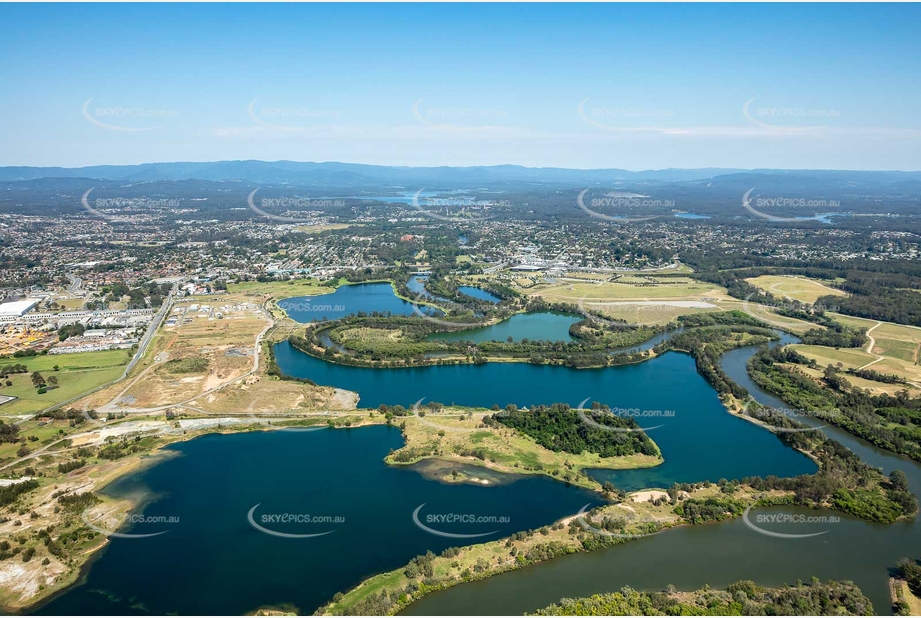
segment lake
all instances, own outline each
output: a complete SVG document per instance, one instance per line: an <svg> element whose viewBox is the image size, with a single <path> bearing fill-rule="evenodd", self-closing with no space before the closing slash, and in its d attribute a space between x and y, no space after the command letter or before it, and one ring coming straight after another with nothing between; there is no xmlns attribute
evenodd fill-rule
<svg viewBox="0 0 921 618"><path fill-rule="evenodd" d="M601 504L596 494L543 477L502 475L506 482L497 486L452 485L429 480L415 470L385 465L382 458L403 443L397 428L377 426L355 429L258 432L242 434L204 436L169 448L176 455L145 471L122 479L108 490L115 495L143 490L161 496L144 510L146 517L178 517L178 523L136 525L131 533L168 532L152 538L114 539L93 564L86 582L50 602L37 612L46 615L182 614L187 615L242 615L265 605L291 605L309 615L339 591L350 588L369 575L396 568L428 550L438 552L455 545L499 538L519 530L540 527L590 504ZM413 510L425 504L419 515L468 514L509 518L506 523L437 525L441 531L465 534L495 533L472 540L446 538L425 532L412 523ZM332 532L313 538L281 538L255 530L246 517L256 504L255 521L270 530L291 534ZM344 519L338 523L265 523L262 519L286 515Z"/></svg>
<svg viewBox="0 0 921 618"><path fill-rule="evenodd" d="M428 336L428 340L481 342L488 341L506 341L509 336L516 342L525 339L569 342L576 340L568 334L571 325L582 320L582 316L552 312L535 312L515 315L496 324L487 327L447 333L434 333Z"/></svg>
<svg viewBox="0 0 921 618"><path fill-rule="evenodd" d="M479 541L546 524L598 500L594 494L541 477L491 477L506 481L489 487L445 484L429 479L430 463L411 469L386 466L382 457L403 443L396 429L379 426L358 429L291 431L206 436L170 447L175 456L110 486L113 496L142 491L158 497L145 508L145 515L179 518L163 535L142 539L115 539L92 565L85 583L57 597L38 611L42 614L243 614L264 606L291 604L305 614L368 576L398 567L425 550L439 551L452 544ZM728 414L714 391L696 371L693 358L673 351L641 364L590 370L515 363L376 369L331 364L304 354L283 341L274 347L278 366L288 374L359 392L361 407L412 403L420 399L475 406L600 401L636 418L663 451L665 463L649 470L591 471L598 480L608 479L625 490L752 475L792 476L816 471L815 464L764 429ZM882 526L842 517L825 535L803 539L775 539L755 533L738 520L717 524L681 527L602 551L569 556L433 594L408 608L410 614L523 614L565 597L616 590L625 585L654 591L671 583L685 590L749 578L768 586L816 577L854 579L872 599L878 612L888 612L887 568L921 548L921 527L914 521ZM414 525L410 514L422 505L423 513L468 513L509 517L502 525L451 532L473 534L496 531L489 537L459 540L427 534ZM874 465L905 470L914 493L921 493L921 466L832 429L823 428ZM349 312L392 310L393 293L387 283L339 288ZM745 363L753 348L726 353L722 367L764 403L778 405L746 378ZM282 538L256 530L246 518L253 507L265 529L286 534L329 534L308 538ZM159 532L164 524L142 524L131 533ZM277 519L286 513L299 523L282 523ZM800 509L771 509L801 515ZM318 318L308 311L304 321Z"/></svg>
<svg viewBox="0 0 921 618"><path fill-rule="evenodd" d="M336 319L361 312L388 312L393 315L413 315L420 311L432 314L438 311L421 305L417 306L396 296L390 283L372 283L356 284L340 286L333 292L326 295L294 297L279 301L278 306L286 311L291 319L304 323Z"/></svg>
<svg viewBox="0 0 921 618"><path fill-rule="evenodd" d="M471 286L459 286L458 289L461 293L471 297L493 303L497 303L501 301L501 298L487 291L477 287Z"/></svg>

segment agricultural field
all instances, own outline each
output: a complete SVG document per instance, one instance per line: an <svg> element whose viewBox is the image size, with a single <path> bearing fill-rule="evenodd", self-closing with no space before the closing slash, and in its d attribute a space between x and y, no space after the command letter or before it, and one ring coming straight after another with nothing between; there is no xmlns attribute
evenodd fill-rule
<svg viewBox="0 0 921 618"><path fill-rule="evenodd" d="M795 300L801 302L813 304L820 297L829 295L844 296L844 292L830 287L825 283L807 278L775 275L765 275L745 280L751 284L765 291L788 300Z"/></svg>
<svg viewBox="0 0 921 618"><path fill-rule="evenodd" d="M586 283L568 282L538 285L530 291L531 295L539 295L549 302L576 302L582 299L587 301L640 300L699 300L705 298L727 298L725 290L712 284L683 277L660 278L653 276L637 276L631 275L622 277L613 282Z"/></svg>
<svg viewBox="0 0 921 618"><path fill-rule="evenodd" d="M830 364L836 366L840 363L844 369L853 368L859 368L877 359L863 350L846 348L837 349L823 346L797 344L792 347L805 356L816 360L823 367Z"/></svg>
<svg viewBox="0 0 921 618"><path fill-rule="evenodd" d="M0 405L0 417L37 413L44 409L77 396L84 392L118 378L130 358L129 350L113 350L109 351L54 355L40 355L32 357L1 359L0 367L21 364L29 368L27 373L11 374L1 381L0 395L13 396L19 399ZM53 377L58 381L57 386L41 394L33 384L31 376L34 371L39 371L46 380ZM6 386L6 381L12 381L12 386Z"/></svg>
<svg viewBox="0 0 921 618"><path fill-rule="evenodd" d="M723 288L684 277L663 278L646 275L624 275L613 281L587 280L583 282L571 280L550 284L539 284L528 290L529 295L540 297L549 302L577 304L581 302L584 308L600 312L613 319L621 319L631 323L662 324L675 320L678 316L701 312L722 310L720 303L729 299Z"/></svg>

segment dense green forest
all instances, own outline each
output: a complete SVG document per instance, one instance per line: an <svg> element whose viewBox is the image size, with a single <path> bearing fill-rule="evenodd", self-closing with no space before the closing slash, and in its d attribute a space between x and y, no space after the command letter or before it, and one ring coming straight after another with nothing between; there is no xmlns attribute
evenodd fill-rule
<svg viewBox="0 0 921 618"><path fill-rule="evenodd" d="M596 403L591 410L578 411L565 404L558 403L550 406L538 406L528 410L509 405L505 410L484 419L486 424L501 424L514 429L532 438L541 445L553 451L580 454L586 451L596 453L605 458L639 453L647 455L659 455L655 445L641 430L635 420L615 415L609 408Z"/></svg>

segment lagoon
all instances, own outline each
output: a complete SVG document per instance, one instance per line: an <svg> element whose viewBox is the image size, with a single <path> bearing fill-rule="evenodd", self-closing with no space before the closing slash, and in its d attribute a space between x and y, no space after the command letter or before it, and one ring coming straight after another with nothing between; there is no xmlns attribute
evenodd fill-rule
<svg viewBox="0 0 921 618"><path fill-rule="evenodd" d="M517 342L523 339L570 342L575 340L568 332L571 325L580 321L583 317L570 314L551 312L536 312L532 313L517 314L496 324L485 327L455 332L435 333L429 336L427 340L436 341L470 341L476 343L487 341L498 341L505 342L510 337Z"/></svg>
<svg viewBox="0 0 921 618"><path fill-rule="evenodd" d="M461 293L474 298L492 303L497 303L501 301L501 298L487 291L477 287L471 286L459 286L458 289Z"/></svg>

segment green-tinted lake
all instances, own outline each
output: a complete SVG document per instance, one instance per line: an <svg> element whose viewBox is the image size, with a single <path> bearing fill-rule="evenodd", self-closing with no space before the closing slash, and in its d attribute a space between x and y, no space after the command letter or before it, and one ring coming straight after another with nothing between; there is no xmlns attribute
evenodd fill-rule
<svg viewBox="0 0 921 618"><path fill-rule="evenodd" d="M569 314L550 312L537 312L535 313L517 314L504 321L487 327L449 333L436 333L429 336L430 340L482 342L487 341L506 341L510 336L515 342L523 339L570 342L574 340L569 333L569 327L583 318Z"/></svg>

